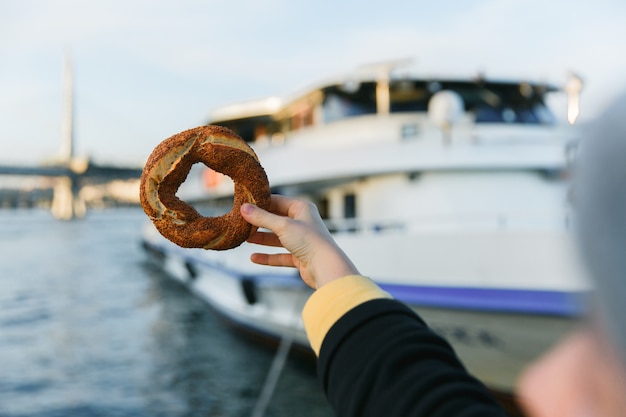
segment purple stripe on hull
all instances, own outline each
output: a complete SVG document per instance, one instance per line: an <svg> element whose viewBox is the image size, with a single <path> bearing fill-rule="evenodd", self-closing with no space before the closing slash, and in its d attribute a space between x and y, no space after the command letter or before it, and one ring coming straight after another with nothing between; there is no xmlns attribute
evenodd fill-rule
<svg viewBox="0 0 626 417"><path fill-rule="evenodd" d="M380 287L398 300L410 305L417 306L450 309L460 309L490 312L496 311L523 314L532 314L566 316L580 316L585 312L584 293L580 292L568 292L536 290L427 286L387 284L379 283ZM253 280L257 285L269 286L308 287L300 280L297 273L293 275L261 274L248 275L236 270L227 268L196 256L173 245L168 246L145 242L147 246L164 253L177 253L187 261L207 268L214 269L238 279L246 279Z"/></svg>
<svg viewBox="0 0 626 417"><path fill-rule="evenodd" d="M498 311L515 313L556 315L565 316L578 316L584 313L584 293L580 292L575 293L554 291L511 289L485 288L441 287L383 284L379 284L381 288L390 293L394 298L411 305L429 307L463 309L487 311Z"/></svg>

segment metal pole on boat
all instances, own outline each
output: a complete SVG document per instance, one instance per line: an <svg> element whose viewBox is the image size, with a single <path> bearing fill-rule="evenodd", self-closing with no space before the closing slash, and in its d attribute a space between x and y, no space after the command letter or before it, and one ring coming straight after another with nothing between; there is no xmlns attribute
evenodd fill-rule
<svg viewBox="0 0 626 417"><path fill-rule="evenodd" d="M583 86L583 82L582 78L575 73L571 72L567 81L565 85L564 89L567 95L568 101L567 118L569 123L572 125L574 124L579 114L580 110L580 94L582 90Z"/></svg>
<svg viewBox="0 0 626 417"><path fill-rule="evenodd" d="M380 71L377 79L376 90L376 94L377 114L389 114L390 110L390 101L389 78L389 71L385 69Z"/></svg>
<svg viewBox="0 0 626 417"><path fill-rule="evenodd" d="M400 67L407 66L412 63L412 59L403 59L401 60L394 60L363 65L362 69L370 71L374 70L376 74L376 100L377 114L390 114L390 84L391 74L393 70Z"/></svg>

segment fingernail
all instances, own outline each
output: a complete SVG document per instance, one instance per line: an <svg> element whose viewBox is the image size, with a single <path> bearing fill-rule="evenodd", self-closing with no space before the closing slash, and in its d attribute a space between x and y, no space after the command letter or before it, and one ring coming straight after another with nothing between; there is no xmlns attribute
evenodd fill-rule
<svg viewBox="0 0 626 417"><path fill-rule="evenodd" d="M244 203L241 207L241 209L242 213L247 214L251 214L255 208L256 207L252 204L248 203Z"/></svg>

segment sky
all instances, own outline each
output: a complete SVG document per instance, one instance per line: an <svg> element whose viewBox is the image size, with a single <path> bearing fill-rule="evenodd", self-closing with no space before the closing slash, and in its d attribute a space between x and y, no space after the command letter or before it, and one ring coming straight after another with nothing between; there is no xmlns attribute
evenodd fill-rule
<svg viewBox="0 0 626 417"><path fill-rule="evenodd" d="M65 55L71 54L74 68L76 153L101 163L142 166L156 144L175 133L207 123L210 112L219 106L245 100L292 93L332 75L346 73L368 63L400 59L412 59L414 73L472 76L482 72L488 78L522 78L548 81L562 86L570 70L584 79L580 120L590 120L620 92L626 90L626 5L623 0L428 0L314 0L116 0L94 1L64 0L0 0L0 163L37 164L54 158L61 150L62 88Z"/></svg>

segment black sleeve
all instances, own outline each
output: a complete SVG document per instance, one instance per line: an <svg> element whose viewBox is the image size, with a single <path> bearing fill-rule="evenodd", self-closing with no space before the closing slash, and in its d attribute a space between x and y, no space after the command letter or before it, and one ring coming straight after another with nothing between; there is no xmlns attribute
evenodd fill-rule
<svg viewBox="0 0 626 417"><path fill-rule="evenodd" d="M427 416L434 417L505 416L505 412L491 395L484 385L468 373L449 344L435 333L410 309L397 301L386 299L377 299L362 304L345 314L330 330L323 341L318 362L318 374L327 397L339 417L362 417Z"/></svg>

